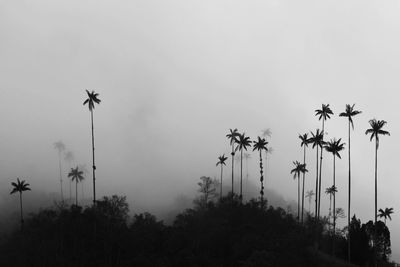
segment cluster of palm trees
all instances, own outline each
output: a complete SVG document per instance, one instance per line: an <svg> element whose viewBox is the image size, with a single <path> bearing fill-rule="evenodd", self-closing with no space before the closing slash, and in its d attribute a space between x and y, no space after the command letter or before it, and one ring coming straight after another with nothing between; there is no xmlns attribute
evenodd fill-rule
<svg viewBox="0 0 400 267"><path fill-rule="evenodd" d="M88 97L83 103L83 105L89 104L88 105L91 117L91 123L92 145L92 158L93 180L93 203L96 204L95 172L96 168L95 164L94 143L94 130L93 111L95 107L95 104L98 104L102 101L98 98L99 94L94 92L95 91L90 92L86 90ZM65 153L66 146L62 141L54 142L54 148L58 151L59 165L60 192L61 202L64 202L62 169L61 156L64 152L65 160L71 163L73 159L73 154L69 151ZM30 185L23 180L21 182L18 177L16 182L12 182L11 184L13 188L10 194L15 194L13 193L19 192L20 196L20 206L21 228L22 230L24 220L23 220L22 197L22 192L30 190ZM71 185L75 180L76 188L76 199L75 204L78 205L77 188L78 183L84 181L84 175L85 170L83 165L71 169L67 176L71 178L70 182L70 199L71 197ZM82 192L83 195L83 189Z"/></svg>
<svg viewBox="0 0 400 267"><path fill-rule="evenodd" d="M330 205L329 217L333 214L333 233L335 233L336 223L336 200L335 196L337 191L336 182L336 158L341 158L340 152L344 150L344 143L339 139L332 139L329 141L324 141L325 129L325 122L330 119L333 113L329 105L322 104L321 109L315 110L315 114L322 123L322 128L312 132L309 139L308 134L298 135L301 141L301 145L304 149L304 156L302 165L297 161L293 162L295 166L290 173L295 173L295 178L300 179L300 174L303 173L303 188L302 201L301 218L303 218L304 208L304 178L307 171L306 166L306 148L308 144L312 144L312 148L316 148L316 169L315 192L315 211L314 215L316 219L320 219L321 195L322 165L323 151L325 150L333 155L333 179L332 186L327 188L325 192L330 195ZM390 135L388 131L382 130L387 121L373 119L369 121L370 127L365 133L366 135L370 134L370 141L375 140L375 197L374 218L376 223L378 214L377 211L377 153L379 145L379 136L384 135ZM355 105L351 105L347 104L344 112L339 114L340 117L347 117L348 121L348 191L348 226L350 226L351 202L351 153L350 149L351 139L351 129L354 129L353 117L362 112L354 109ZM314 191L308 191L306 196L310 201L314 194ZM350 261L350 237L348 237L349 246L348 256ZM298 183L298 195L300 195L300 180ZM300 203L298 206L298 215L300 212ZM333 212L330 208L333 201ZM300 202L300 196L297 201Z"/></svg>

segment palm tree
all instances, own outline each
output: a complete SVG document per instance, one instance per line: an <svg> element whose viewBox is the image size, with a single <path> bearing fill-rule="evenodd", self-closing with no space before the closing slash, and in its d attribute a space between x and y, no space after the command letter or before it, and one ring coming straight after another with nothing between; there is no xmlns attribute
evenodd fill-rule
<svg viewBox="0 0 400 267"><path fill-rule="evenodd" d="M332 153L333 157L333 185L336 189L335 176L335 166L336 168L335 160L337 156L340 160L341 159L341 155L338 153L344 149L344 143L341 143L341 138L337 140L336 139L330 140L330 141L326 143L325 148L328 152ZM333 194L333 208L334 212L336 210L335 193L337 191L334 191ZM333 222L333 231L335 234L336 228L336 219L334 215Z"/></svg>
<svg viewBox="0 0 400 267"><path fill-rule="evenodd" d="M226 165L225 161L227 160L227 156L226 158L224 154L223 155L218 157L218 163L217 161L216 166L220 165L221 166L221 170L220 185L220 198L222 198L222 186L223 170L223 165Z"/></svg>
<svg viewBox="0 0 400 267"><path fill-rule="evenodd" d="M375 197L374 216L374 225L376 225L377 221L377 153L379 146L379 135L390 135L389 131L382 130L383 127L387 122L383 120L379 120L373 119L369 121L371 128L367 129L365 133L366 135L371 134L370 139L371 142L375 137ZM374 240L374 247L375 263L375 267L377 264L376 260L377 256L377 252L375 246L376 240ZM376 229L375 231L374 238L376 238Z"/></svg>
<svg viewBox="0 0 400 267"><path fill-rule="evenodd" d="M60 182L61 199L62 203L64 200L63 195L62 178L62 174L61 157L61 153L65 150L65 146L63 142L61 141L59 141L54 143L54 148L57 149L58 153L59 162L59 166Z"/></svg>
<svg viewBox="0 0 400 267"><path fill-rule="evenodd" d="M81 171L80 172L79 167L75 167L77 168L71 168L71 170L68 175L68 177L71 177L71 180L76 182L76 207L78 204L77 187L78 182L82 181L84 179L83 175L83 171Z"/></svg>
<svg viewBox="0 0 400 267"><path fill-rule="evenodd" d="M247 151L247 147L250 147L251 145L251 141L249 137L245 136L245 133L237 135L239 137L236 141L237 145L235 151L239 150L241 153L241 169L240 188L240 198L241 202L243 198L242 190L242 186L243 168L243 149Z"/></svg>
<svg viewBox="0 0 400 267"><path fill-rule="evenodd" d="M237 129L235 128L234 130L230 129L230 134L229 132L226 136L228 139L230 143L232 150L231 154L232 158L232 196L233 198L234 190L234 164L235 150L234 146L237 141L237 138L239 134Z"/></svg>
<svg viewBox="0 0 400 267"><path fill-rule="evenodd" d="M94 152L95 148L94 143L94 137L93 114L93 110L95 107L95 103L98 104L102 101L98 98L99 94L94 92L95 91L90 92L86 90L88 97L83 103L83 105L88 104L89 109L91 116L91 123L92 143L92 159L93 179L93 202L95 205L96 201L96 197L95 182L95 172L96 168L95 163L95 156Z"/></svg>
<svg viewBox="0 0 400 267"><path fill-rule="evenodd" d="M305 159L306 161L306 146L307 148L309 143L308 134L306 133L302 135L299 135L299 137L301 141L301 147L305 148L304 149L303 165L304 164L306 164ZM302 224L304 222L303 218L304 214L304 196L305 178L305 171L303 174L302 197L301 220Z"/></svg>
<svg viewBox="0 0 400 267"><path fill-rule="evenodd" d="M308 209L311 214L311 210L310 210L312 198L315 194L313 191L314 190L310 190L306 192L306 194L305 198L308 198L309 205L309 209Z"/></svg>
<svg viewBox="0 0 400 267"><path fill-rule="evenodd" d="M324 126L324 122L328 119L330 119L330 115L333 115L333 113L329 106L329 104L325 105L326 104L322 104L322 108L320 109L315 110L315 116L319 116L318 120L321 120L322 118L322 142L323 140L325 131ZM319 167L319 180L318 205L318 219L320 215L321 190L322 170L323 148L322 150L321 148Z"/></svg>
<svg viewBox="0 0 400 267"><path fill-rule="evenodd" d="M381 219L383 216L384 220L385 225L386 225L386 221L388 217L391 221L391 214L394 213L393 210L393 208L385 208L385 210L379 209L379 215L378 215Z"/></svg>
<svg viewBox="0 0 400 267"><path fill-rule="evenodd" d="M264 179L266 183L267 178L268 158L268 154L271 154L273 150L271 147L267 147L267 150L265 152L265 166ZM271 128L267 128L262 131L262 135L265 139L266 141L271 137L272 133L270 129Z"/></svg>
<svg viewBox="0 0 400 267"><path fill-rule="evenodd" d="M27 191L32 189L28 187L30 186L29 184L25 182L25 180L20 181L18 177L17 179L17 183L13 182L11 183L13 187L12 192L11 190L10 194L15 194L13 193L19 192L20 196L20 214L21 226L21 230L23 230L23 222L24 224L23 215L22 196L22 192Z"/></svg>
<svg viewBox="0 0 400 267"><path fill-rule="evenodd" d="M319 148L320 148L322 152L322 148L325 143L323 140L323 132L318 129L317 129L315 133L315 134L311 132L312 137L309 139L309 143L313 143L312 148L315 148L316 146L316 188L315 207L315 218L319 218L318 209L318 204L319 202L318 195L319 190L320 192L321 186L318 180L319 161L317 160L319 159L318 154Z"/></svg>
<svg viewBox="0 0 400 267"><path fill-rule="evenodd" d="M345 112L340 113L339 116L348 118L348 229L350 229L351 213L351 160L350 147L351 136L350 125L353 130L354 130L354 125L352 117L357 115L361 113L362 112L354 109L355 104L352 105L346 104L346 107ZM351 260L351 246L350 233L348 236L348 262L352 261Z"/></svg>
<svg viewBox="0 0 400 267"><path fill-rule="evenodd" d="M371 142L375 137L375 208L374 212L375 220L375 225L377 221L377 153L379 146L379 135L389 135L390 137L390 133L388 131L382 130L382 128L387 122L383 120L379 120L373 119L369 121L371 128L366 130L365 135L371 134L370 139Z"/></svg>
<svg viewBox="0 0 400 267"><path fill-rule="evenodd" d="M300 162L296 161L292 163L295 165L295 168L291 170L291 174L294 174L293 178L296 179L297 177L298 181L298 215L297 217L300 222L300 177L301 173L303 173L308 172L308 171L305 164L301 164Z"/></svg>
<svg viewBox="0 0 400 267"><path fill-rule="evenodd" d="M331 187L326 188L325 193L329 195L330 204L329 205L329 216L328 214L329 224L330 222L330 218L332 214L332 195L334 195L337 191L337 190L336 186L332 185Z"/></svg>
<svg viewBox="0 0 400 267"><path fill-rule="evenodd" d="M72 161L73 163L74 157L74 156L72 152L71 151L67 151L64 156L64 160L68 162L69 166L70 168L71 166ZM69 193L70 195L70 201L72 201L72 182L71 180L69 181L70 187Z"/></svg>
<svg viewBox="0 0 400 267"><path fill-rule="evenodd" d="M264 179L263 172L262 151L264 150L268 151L267 146L268 142L263 138L260 138L258 135L258 139L257 141L253 141L253 151L257 150L259 151L260 165L260 182L261 184L260 197L262 208L264 204L264 197L263 199L264 193L264 187L263 183Z"/></svg>

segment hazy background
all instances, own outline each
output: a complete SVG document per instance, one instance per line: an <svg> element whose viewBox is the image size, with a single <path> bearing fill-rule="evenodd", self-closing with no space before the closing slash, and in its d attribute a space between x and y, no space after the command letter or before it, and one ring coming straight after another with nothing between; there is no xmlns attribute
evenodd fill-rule
<svg viewBox="0 0 400 267"><path fill-rule="evenodd" d="M58 157L52 143L61 139L75 155L75 162L90 165L91 154L90 113L82 103L87 97L84 89L95 90L103 102L94 109L98 195L125 194L133 212L161 209L181 194L193 199L199 177L203 175L218 177L217 156L230 153L226 136L229 128L237 128L254 138L265 128L272 128L270 144L275 150L270 157L266 187L278 192L289 202L297 199L297 183L290 174L293 160L302 160L302 152L298 135L321 126L313 112L323 103L330 104L335 116L325 124L328 138L343 137L347 143L347 120L337 116L349 102L364 112L356 117L352 143L353 197L353 212L364 222L373 218L374 188L374 145L364 133L371 118L385 119L391 136L381 138L378 167L379 171L378 208L393 207L395 212L388 224L391 231L393 260L400 261L400 228L398 223L400 208L396 195L400 184L397 172L400 124L398 118L400 43L400 3L396 1L195 1L110 1L0 0L0 202L18 205L17 196L9 196L10 182L19 177L27 180L35 192L27 192L25 196L47 192L56 199L59 191ZM337 164L337 207L347 208L347 150ZM323 189L332 184L332 156L325 153L323 165ZM315 176L315 151L308 149L309 171L307 189L314 189ZM249 162L249 179L258 185L258 156L254 152ZM322 212L327 213L329 198L323 194ZM92 196L91 185L88 180L85 184L85 196ZM229 186L230 164L228 159L225 180ZM69 194L66 180L64 194ZM339 224L343 226L347 219L341 219ZM65 172L70 167L64 162Z"/></svg>

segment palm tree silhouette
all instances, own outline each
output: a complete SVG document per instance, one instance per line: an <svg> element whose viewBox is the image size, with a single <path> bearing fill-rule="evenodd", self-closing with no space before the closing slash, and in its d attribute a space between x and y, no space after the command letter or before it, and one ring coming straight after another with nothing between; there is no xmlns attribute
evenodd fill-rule
<svg viewBox="0 0 400 267"><path fill-rule="evenodd" d="M21 226L21 230L23 230L23 222L24 224L23 215L22 196L22 192L27 191L32 189L28 187L30 186L29 184L25 182L25 180L20 181L18 177L17 179L17 183L13 182L11 184L13 187L12 192L11 190L10 194L15 194L13 193L19 192L20 200L20 214Z"/></svg>
<svg viewBox="0 0 400 267"><path fill-rule="evenodd" d="M57 149L58 153L59 162L59 166L60 184L61 200L63 203L64 199L63 195L62 178L62 174L61 157L61 153L65 150L65 146L63 142L61 141L59 141L54 143L54 148Z"/></svg>
<svg viewBox="0 0 400 267"><path fill-rule="evenodd" d="M258 139L257 141L253 141L254 145L253 146L253 151L257 150L259 151L260 165L260 181L261 185L260 194L261 204L263 208L264 202L264 197L263 199L264 193L264 187L263 183L264 179L263 172L262 151L264 150L268 151L267 146L268 142L263 138L260 138L258 135Z"/></svg>
<svg viewBox="0 0 400 267"><path fill-rule="evenodd" d="M318 153L319 149L320 148L322 152L322 148L325 143L323 140L323 132L318 129L317 129L315 133L315 134L311 132L312 137L309 139L309 143L313 143L312 148L316 148L316 188L315 207L315 216L316 220L318 218L319 220L319 216L318 207L319 199L318 197L319 193L317 193L321 190L321 186L318 179L319 161Z"/></svg>
<svg viewBox="0 0 400 267"><path fill-rule="evenodd" d="M83 103L83 105L88 104L89 109L91 116L91 123L92 143L92 159L93 179L93 202L95 205L96 201L95 178L95 172L96 168L95 163L95 156L94 149L95 151L94 141L94 137L93 114L93 110L95 107L95 103L98 104L102 101L98 98L99 94L94 92L95 91L90 92L86 90L88 97Z"/></svg>
<svg viewBox="0 0 400 267"><path fill-rule="evenodd" d="M374 212L375 220L375 225L377 221L377 153L379 146L379 135L389 135L390 137L390 133L388 131L382 130L382 128L387 122L383 120L379 120L373 119L369 121L371 128L366 130L365 135L371 134L370 139L371 142L375 137L375 208Z"/></svg>
<svg viewBox="0 0 400 267"><path fill-rule="evenodd" d="M324 122L328 119L330 119L330 115L333 115L333 113L329 106L329 104L325 105L326 104L322 104L322 108L320 109L315 110L315 116L319 116L318 120L322 120L322 142L323 140L325 131L324 126ZM320 210L321 194L321 190L322 170L322 165L323 153L323 149L321 149L319 167L319 183L318 202L318 219L320 216Z"/></svg>
<svg viewBox="0 0 400 267"><path fill-rule="evenodd" d="M336 178L335 172L336 168L335 160L337 156L340 160L341 159L341 155L338 153L344 149L344 143L341 143L341 138L337 140L335 139L334 139L326 143L325 148L328 152L332 153L333 157L333 185L336 189L335 177ZM334 191L333 194L333 208L334 212L336 210L335 193L338 191ZM335 234L336 228L336 218L334 215L333 222L333 231Z"/></svg>
<svg viewBox="0 0 400 267"><path fill-rule="evenodd" d="M267 150L265 152L265 167L264 178L265 184L266 184L268 172L268 154L272 154L273 150L273 148L271 147L267 147ZM272 130L271 132L270 128L269 128L262 130L262 135L265 139L267 142L269 137L270 138L272 134Z"/></svg>
<svg viewBox="0 0 400 267"><path fill-rule="evenodd" d="M295 165L295 168L291 170L291 174L294 174L293 178L298 180L298 215L297 217L300 222L300 177L301 173L303 173L308 172L308 171L305 164L301 164L300 162L296 161L292 163Z"/></svg>
<svg viewBox="0 0 400 267"><path fill-rule="evenodd" d="M376 225L377 221L377 153L379 146L379 135L390 135L389 131L382 130L383 127L387 122L383 120L379 120L373 119L369 121L371 128L367 129L365 133L366 135L371 134L370 139L371 142L375 137L375 197L374 216L374 225ZM377 257L377 251L375 246L376 240L376 229L375 227L374 239L375 237L374 244L374 264L376 267L377 263L376 259Z"/></svg>
<svg viewBox="0 0 400 267"><path fill-rule="evenodd" d="M228 139L230 143L232 150L231 154L232 158L232 192L232 196L233 198L234 190L234 164L235 150L234 146L237 141L237 138L239 134L237 129L235 128L234 130L230 129L230 134L229 132L226 136Z"/></svg>
<svg viewBox="0 0 400 267"><path fill-rule="evenodd" d="M337 189L335 185L331 185L333 186L326 188L325 193L329 195L329 202L330 200L329 209L329 213L328 218L330 224L330 220L332 213L332 195L334 195L337 191Z"/></svg>
<svg viewBox="0 0 400 267"><path fill-rule="evenodd" d="M312 191L314 190L310 190L306 192L306 194L305 198L308 198L309 206L309 210L308 208L309 213L311 213L310 206L311 208L311 203L312 197L316 194Z"/></svg>
<svg viewBox="0 0 400 267"><path fill-rule="evenodd" d="M241 167L240 186L240 198L241 202L243 198L242 190L242 186L243 170L243 149L247 151L247 147L250 147L251 145L251 141L249 137L245 136L245 133L237 135L239 137L236 141L237 145L235 151L239 150L241 153Z"/></svg>
<svg viewBox="0 0 400 267"><path fill-rule="evenodd" d="M71 168L71 170L68 174L68 177L71 177L71 180L76 182L76 206L78 205L78 201L77 188L78 182L82 181L84 179L83 175L83 171L81 171L80 172L79 167L75 167L77 168Z"/></svg>
<svg viewBox="0 0 400 267"><path fill-rule="evenodd" d="M220 165L221 169L220 186L220 199L222 199L222 186L223 170L223 165L226 165L225 161L227 160L227 156L226 158L224 154L223 155L218 157L218 163L217 161L216 166Z"/></svg>
<svg viewBox="0 0 400 267"><path fill-rule="evenodd" d="M340 113L339 116L342 117L347 117L348 119L348 229L350 229L351 215L351 162L351 149L350 151L351 145L350 147L351 136L350 125L353 130L354 130L354 125L352 117L353 117L361 113L362 112L354 109L355 104L352 105L346 104L346 107L345 112ZM350 235L348 235L348 262L351 262L351 244Z"/></svg>
<svg viewBox="0 0 400 267"><path fill-rule="evenodd" d="M379 209L379 215L378 215L381 219L383 216L384 220L385 225L386 225L386 221L388 217L391 221L391 214L394 213L393 210L393 208L385 208L385 210Z"/></svg>
<svg viewBox="0 0 400 267"><path fill-rule="evenodd" d="M304 164L306 164L306 147L308 147L309 142L310 142L308 138L308 134L306 133L302 135L299 135L300 141L301 139L301 147L305 148L304 149L303 165ZM305 178L305 171L303 174L302 197L301 218L301 220L302 224L304 222L303 218L304 214L304 196Z"/></svg>
<svg viewBox="0 0 400 267"><path fill-rule="evenodd" d="M73 162L74 158L74 156L72 152L71 151L67 151L64 156L64 160L68 162L69 163L69 167L71 167L71 163ZM70 188L69 192L70 196L69 200L72 201L72 182L70 179L69 184L70 184Z"/></svg>

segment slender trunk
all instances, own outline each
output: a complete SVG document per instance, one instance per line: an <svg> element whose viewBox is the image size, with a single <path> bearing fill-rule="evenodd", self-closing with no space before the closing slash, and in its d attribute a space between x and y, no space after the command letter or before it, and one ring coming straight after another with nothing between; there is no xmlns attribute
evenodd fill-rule
<svg viewBox="0 0 400 267"><path fill-rule="evenodd" d="M23 214L22 199L22 192L18 192L20 193L20 212L21 228L21 232L23 229L24 222L23 218Z"/></svg>
<svg viewBox="0 0 400 267"><path fill-rule="evenodd" d="M375 225L374 230L375 228L374 235L374 263L376 267L377 265L377 250L376 246L377 236L377 232L376 228L377 224L377 157L378 143L376 135L375 137L375 159L375 204L374 217Z"/></svg>
<svg viewBox="0 0 400 267"><path fill-rule="evenodd" d="M222 199L222 184L223 173L223 169L222 165L224 164L221 164L221 171L220 186L220 199Z"/></svg>
<svg viewBox="0 0 400 267"><path fill-rule="evenodd" d="M298 180L298 215L297 217L299 223L300 221L300 184L301 176L299 171L297 178Z"/></svg>
<svg viewBox="0 0 400 267"><path fill-rule="evenodd" d="M335 242L336 224L336 213L335 196L336 192L334 190L333 193L333 241L332 250L332 254L335 255ZM335 153L333 156L333 186L336 187L335 184Z"/></svg>
<svg viewBox="0 0 400 267"><path fill-rule="evenodd" d="M63 195L62 178L62 174L61 159L61 152L59 149L59 166L60 182L61 198L62 203L64 200Z"/></svg>
<svg viewBox="0 0 400 267"><path fill-rule="evenodd" d="M263 183L264 179L263 174L262 157L262 153L261 149L259 153L260 161L260 179L261 187L260 194L261 206L263 209L264 205L264 197L263 199L264 191L264 187Z"/></svg>
<svg viewBox="0 0 400 267"><path fill-rule="evenodd" d="M321 147L320 160L319 165L320 163L319 170L319 189L318 212L318 219L320 218L320 214L321 190L322 172L322 167L323 151L323 147ZM322 119L322 141L323 141L325 133L324 132L324 119Z"/></svg>
<svg viewBox="0 0 400 267"><path fill-rule="evenodd" d="M305 179L305 172L303 172L303 179L302 196L302 200L301 217L301 223L305 222L304 221L303 216L304 218L304 195ZM306 147L304 144L304 154L303 163L305 166L306 151Z"/></svg>
<svg viewBox="0 0 400 267"><path fill-rule="evenodd" d="M268 159L268 150L266 150L265 163L265 171L262 173L264 174L263 179L263 190L264 188L264 184L266 184L267 176ZM264 191L263 192L264 194Z"/></svg>
<svg viewBox="0 0 400 267"><path fill-rule="evenodd" d="M328 219L329 233L331 229L331 223L332 207L332 195L333 194L329 193L329 201L330 199L329 206L329 210Z"/></svg>
<svg viewBox="0 0 400 267"><path fill-rule="evenodd" d="M94 129L93 114L93 110L91 110L91 121L92 139L92 161L93 179L93 203L95 206L96 202L96 197L95 180L95 172L96 168L95 163L95 152L94 135Z"/></svg>
<svg viewBox="0 0 400 267"><path fill-rule="evenodd" d="M349 167L348 176L349 176L348 181L348 262L351 262L351 248L350 227L351 217L350 219L351 213L351 170L350 143L351 139L350 141L350 119L349 117L348 124L348 163Z"/></svg>
<svg viewBox="0 0 400 267"><path fill-rule="evenodd" d="M232 183L232 197L233 199L234 189L234 157L235 153L234 150L234 146L232 143L232 150L231 154L232 158L232 179L231 177L232 181L231 181Z"/></svg>
<svg viewBox="0 0 400 267"><path fill-rule="evenodd" d="M81 200L85 199L84 198L84 185L82 181L81 186Z"/></svg>
<svg viewBox="0 0 400 267"><path fill-rule="evenodd" d="M77 194L78 190L77 191L78 184L78 180L76 180L76 206L78 206L78 194L77 196L78 192Z"/></svg>
<svg viewBox="0 0 400 267"><path fill-rule="evenodd" d="M243 160L243 149L241 149L241 174L240 178L241 176L240 181L240 201L242 202L243 195L242 194L242 183L243 169L242 167L243 163L242 158Z"/></svg>
<svg viewBox="0 0 400 267"><path fill-rule="evenodd" d="M316 186L315 203L315 219L317 219L317 215L318 201L318 165L319 167L318 160L319 160L318 155L319 146L317 144L316 149Z"/></svg>

